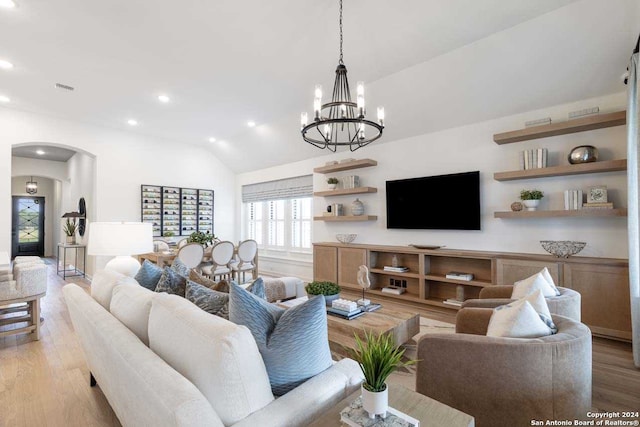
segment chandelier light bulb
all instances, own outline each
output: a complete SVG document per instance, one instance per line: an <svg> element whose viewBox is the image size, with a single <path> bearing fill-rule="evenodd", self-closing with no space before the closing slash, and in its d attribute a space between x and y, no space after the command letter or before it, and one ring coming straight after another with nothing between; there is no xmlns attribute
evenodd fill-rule
<svg viewBox="0 0 640 427"><path fill-rule="evenodd" d="M329 138L331 132L331 128L329 124L325 124L324 127L324 135L326 139L330 139Z"/></svg>
<svg viewBox="0 0 640 427"><path fill-rule="evenodd" d="M377 110L378 121L381 126L384 126L385 112L384 107L378 107Z"/></svg>
<svg viewBox="0 0 640 427"><path fill-rule="evenodd" d="M358 136L361 140L365 139L365 125L364 123L360 123L359 128Z"/></svg>
<svg viewBox="0 0 640 427"><path fill-rule="evenodd" d="M322 85L318 84L315 87L315 89L314 94L315 98L321 99L322 97Z"/></svg>
<svg viewBox="0 0 640 427"><path fill-rule="evenodd" d="M358 95L357 98L357 105L359 117L362 118L365 116L365 105L364 96L362 95Z"/></svg>
<svg viewBox="0 0 640 427"><path fill-rule="evenodd" d="M316 120L319 120L321 115L321 99L319 98L315 98L314 101L314 115Z"/></svg>
<svg viewBox="0 0 640 427"><path fill-rule="evenodd" d="M306 112L302 112L300 118L301 116L301 127L303 128L307 125L308 121L308 116Z"/></svg>
<svg viewBox="0 0 640 427"><path fill-rule="evenodd" d="M362 81L358 81L357 84L357 96L364 96L364 82Z"/></svg>
<svg viewBox="0 0 640 427"><path fill-rule="evenodd" d="M340 114L343 119L344 117L345 119L346 115L347 108L345 104L341 104L340 107Z"/></svg>

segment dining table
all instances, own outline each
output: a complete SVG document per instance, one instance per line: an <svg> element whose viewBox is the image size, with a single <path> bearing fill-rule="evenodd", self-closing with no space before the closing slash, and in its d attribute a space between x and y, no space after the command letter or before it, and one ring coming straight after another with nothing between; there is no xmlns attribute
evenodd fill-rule
<svg viewBox="0 0 640 427"><path fill-rule="evenodd" d="M155 252L151 252L137 255L140 264L145 260L147 260L159 266L159 267L163 267L166 265L171 265L176 257L177 257L178 249L171 249ZM207 262L211 260L210 256L211 246L205 250L202 262Z"/></svg>

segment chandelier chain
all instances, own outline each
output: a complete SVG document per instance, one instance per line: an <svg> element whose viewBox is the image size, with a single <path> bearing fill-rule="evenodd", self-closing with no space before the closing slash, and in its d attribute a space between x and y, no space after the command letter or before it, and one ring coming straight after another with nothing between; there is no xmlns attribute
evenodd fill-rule
<svg viewBox="0 0 640 427"><path fill-rule="evenodd" d="M340 0L339 5L339 18L340 40L340 49L339 64L344 64L343 59L343 4L342 0Z"/></svg>

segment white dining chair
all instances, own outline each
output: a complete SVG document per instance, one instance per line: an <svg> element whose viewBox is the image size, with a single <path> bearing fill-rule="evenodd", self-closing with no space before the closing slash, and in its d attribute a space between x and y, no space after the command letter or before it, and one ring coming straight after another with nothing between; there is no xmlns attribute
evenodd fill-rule
<svg viewBox="0 0 640 427"><path fill-rule="evenodd" d="M237 257L237 261L232 261L230 265L236 280L240 283L244 283L246 273L251 271L252 279L257 278L257 261L258 245L256 241L252 239L247 239L239 243L236 253ZM242 282L240 282L240 274L242 274Z"/></svg>
<svg viewBox="0 0 640 427"><path fill-rule="evenodd" d="M157 239L153 241L154 251L155 252L167 251L171 249L169 245L166 241L158 239Z"/></svg>
<svg viewBox="0 0 640 427"><path fill-rule="evenodd" d="M220 241L214 245L211 251L211 263L208 265L201 266L202 273L215 281L216 277L232 279L232 271L229 265L233 258L235 251L235 247L232 241Z"/></svg>
<svg viewBox="0 0 640 427"><path fill-rule="evenodd" d="M177 256L187 267L191 268L195 268L199 266L202 262L204 254L204 249L202 245L198 243L188 243L180 248L178 251Z"/></svg>

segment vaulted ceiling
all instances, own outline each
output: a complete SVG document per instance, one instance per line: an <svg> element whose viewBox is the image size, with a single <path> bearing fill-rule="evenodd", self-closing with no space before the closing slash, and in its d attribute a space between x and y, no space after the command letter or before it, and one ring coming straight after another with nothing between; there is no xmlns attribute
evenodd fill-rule
<svg viewBox="0 0 640 427"><path fill-rule="evenodd" d="M314 84L321 83L329 89L338 57L338 0L273 0L269 1L135 0L85 1L69 0L14 0L18 7L0 10L0 58L13 62L13 70L0 70L0 92L13 100L7 107L117 128L186 144L204 144L237 173L327 154L303 142L299 133L299 112L311 110ZM344 0L344 58L353 86L358 79L367 83L367 105L374 114L376 105L386 106L388 126L380 143L560 103L622 91L620 79L640 29L638 0L400 0ZM74 92L53 87L55 82L73 86ZM171 101L163 104L156 98L161 94L169 94ZM246 127L248 119L257 122L255 129ZM135 128L126 123L130 118L139 121Z"/></svg>

